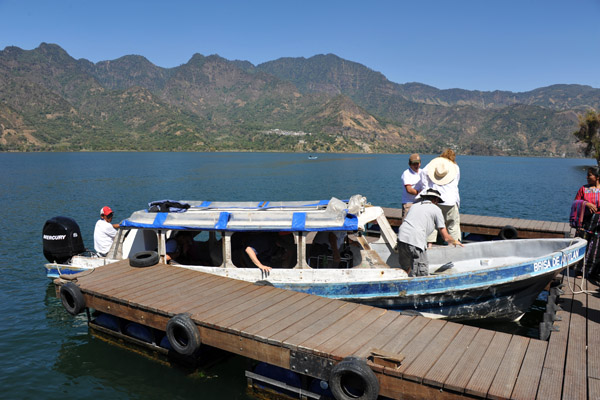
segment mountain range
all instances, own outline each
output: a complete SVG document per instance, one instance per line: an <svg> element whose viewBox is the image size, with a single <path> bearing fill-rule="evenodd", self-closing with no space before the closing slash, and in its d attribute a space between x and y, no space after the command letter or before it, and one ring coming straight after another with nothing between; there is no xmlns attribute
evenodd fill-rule
<svg viewBox="0 0 600 400"><path fill-rule="evenodd" d="M75 59L58 45L43 43L32 51L9 46L0 52L0 151L102 151L106 150L175 151L256 151L436 153L449 146L461 154L542 156L582 156L581 148L572 134L578 127L578 116L587 110L600 108L600 89L582 85L560 84L519 93L504 91L483 92L458 89L441 90L421 83L400 84L389 81L384 75L365 66L331 54L302 58L282 58L254 66L248 61L228 60L216 55L194 54L188 62L173 68L161 68L140 55L129 55L113 60L94 63L84 59Z"/></svg>

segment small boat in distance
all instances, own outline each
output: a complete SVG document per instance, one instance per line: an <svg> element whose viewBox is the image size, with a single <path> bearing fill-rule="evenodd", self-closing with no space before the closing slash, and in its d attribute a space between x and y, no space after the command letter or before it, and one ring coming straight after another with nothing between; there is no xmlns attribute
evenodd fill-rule
<svg viewBox="0 0 600 400"><path fill-rule="evenodd" d="M98 267L110 268L110 263L129 258L131 267L145 267L166 261L168 245L185 236L187 245L196 249L197 258L173 259L172 265L259 284L400 311L416 312L429 317L457 320L472 320L488 318L514 320L521 317L550 282L559 272L583 259L587 242L580 238L503 240L467 244L463 247L442 246L427 251L430 267L428 276L410 277L399 266L395 248L397 239L381 208L369 204L364 196L354 195L347 201L338 200L271 202L273 201L243 202L182 201L162 204L151 203L148 209L137 211L123 221L107 258L70 254L63 250L77 247L67 243L61 247L59 242L77 236L67 230L44 228L44 253L49 262L45 265L48 278ZM257 236L274 243L286 238L286 243L275 252L269 264L273 270L265 272L242 261L246 245ZM334 263L330 253L315 254L317 234L343 233L344 245L339 263ZM380 236L367 237L366 224L379 224Z"/></svg>
<svg viewBox="0 0 600 400"><path fill-rule="evenodd" d="M309 160L313 160L318 158L318 156L310 155L308 157Z"/></svg>

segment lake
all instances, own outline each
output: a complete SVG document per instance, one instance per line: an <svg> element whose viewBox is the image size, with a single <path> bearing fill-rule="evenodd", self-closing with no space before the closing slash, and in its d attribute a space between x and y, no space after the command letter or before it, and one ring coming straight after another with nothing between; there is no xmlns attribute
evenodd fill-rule
<svg viewBox="0 0 600 400"><path fill-rule="evenodd" d="M400 208L402 184L400 176L407 167L408 155L319 154L317 159L309 161L307 154L251 153L0 153L0 198L2 202L0 252L3 278L0 284L0 382L4 398L155 399L246 399L244 369L251 365L247 359L236 357L207 371L190 375L127 350L106 343L89 335L84 315L72 318L55 297L53 285L44 275L41 232L44 222L51 217L62 215L74 218L80 226L86 247L93 248L93 228L102 206L109 205L115 212L115 222L155 200L317 200L363 194L372 204ZM457 161L461 169L461 213L567 222L571 203L578 188L586 182L586 167L595 164L595 160L535 158L457 156ZM424 166L434 155L422 155Z"/></svg>

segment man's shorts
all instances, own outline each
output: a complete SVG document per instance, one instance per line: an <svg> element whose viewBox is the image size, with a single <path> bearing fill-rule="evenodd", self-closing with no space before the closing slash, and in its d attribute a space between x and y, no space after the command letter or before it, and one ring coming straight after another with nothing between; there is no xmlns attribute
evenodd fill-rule
<svg viewBox="0 0 600 400"><path fill-rule="evenodd" d="M429 275L429 268L427 256L425 251L412 245L398 241L398 254L400 267L406 271L410 277L421 276L425 276Z"/></svg>

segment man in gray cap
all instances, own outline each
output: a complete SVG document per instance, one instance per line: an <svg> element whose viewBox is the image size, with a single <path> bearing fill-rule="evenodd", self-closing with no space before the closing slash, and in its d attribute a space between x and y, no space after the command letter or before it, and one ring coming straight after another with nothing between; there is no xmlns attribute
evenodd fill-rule
<svg viewBox="0 0 600 400"><path fill-rule="evenodd" d="M433 189L429 189L422 193L419 200L413 204L403 221L398 232L398 250L400 267L406 271L410 277L429 275L429 265L426 253L427 249L427 236L437 229L442 236L444 240L451 244L463 246L461 242L452 238L447 231L442 213L437 204L444 202L438 190Z"/></svg>
<svg viewBox="0 0 600 400"><path fill-rule="evenodd" d="M423 186L422 178L421 177L422 171L420 167L421 161L419 154L410 154L408 165L409 163L409 168L404 171L401 178L403 182L402 205L402 217L404 218L412 204L414 203L416 195L422 190Z"/></svg>

